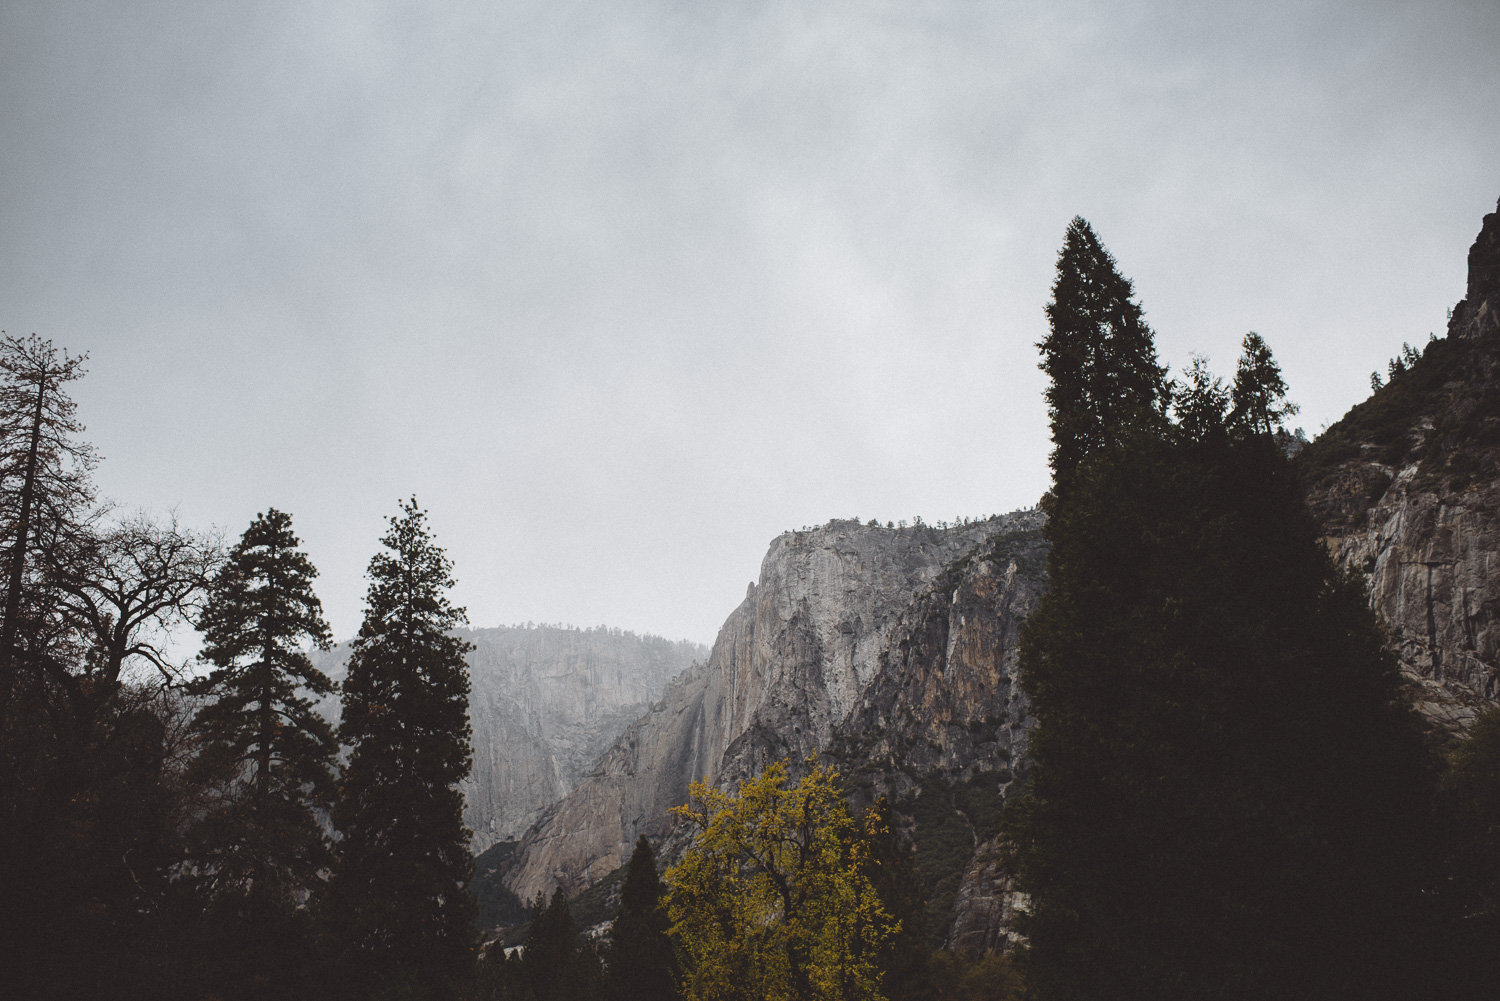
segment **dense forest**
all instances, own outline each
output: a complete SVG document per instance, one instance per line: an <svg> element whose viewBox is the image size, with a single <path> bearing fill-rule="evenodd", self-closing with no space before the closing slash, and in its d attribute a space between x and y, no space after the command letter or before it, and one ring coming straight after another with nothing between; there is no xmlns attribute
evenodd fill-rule
<svg viewBox="0 0 1500 1001"><path fill-rule="evenodd" d="M1457 747L1433 741L1411 705L1360 582L1335 565L1304 502L1306 473L1288 459L1288 388L1267 344L1252 332L1227 384L1197 361L1177 379L1161 363L1132 287L1086 221L1074 219L1060 254L1042 353L1053 439L1053 490L1045 497L1048 591L1023 631L1022 678L1038 724L1018 795L966 811L1000 832L1022 907L1019 945L1001 956L944 952L927 932L936 880L883 801L857 812L844 776L817 760L775 764L734 791L698 785L676 815L687 846L664 867L645 837L579 921L583 899L506 900L494 859L472 860L459 785L471 768L464 610L448 601L455 571L414 497L400 504L369 563L365 615L338 686L308 656L333 641L290 515L269 507L233 542L102 502L91 480L97 463L68 391L85 361L35 337L0 340L0 560L6 588L0 639L0 989L18 998L840 999L1489 998L1500 990L1500 714L1483 714ZM1391 368L1407 387L1449 355L1437 341ZM187 627L202 635L195 660L174 661L169 637ZM315 710L335 690L342 708L336 726ZM525 925L511 940L483 934L502 922Z"/></svg>

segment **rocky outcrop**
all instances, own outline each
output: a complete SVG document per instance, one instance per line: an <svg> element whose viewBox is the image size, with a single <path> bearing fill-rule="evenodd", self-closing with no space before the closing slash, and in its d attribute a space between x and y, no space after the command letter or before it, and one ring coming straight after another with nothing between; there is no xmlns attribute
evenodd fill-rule
<svg viewBox="0 0 1500 1001"><path fill-rule="evenodd" d="M1500 211L1488 215L1469 255L1468 296L1453 309L1446 339L1430 341L1420 357L1332 427L1298 458L1309 483L1308 502L1325 527L1327 545L1341 564L1366 576L1373 608L1380 614L1422 713L1448 735L1460 735L1479 710L1500 698L1500 580L1491 581L1490 568L1500 566Z"/></svg>
<svg viewBox="0 0 1500 1001"><path fill-rule="evenodd" d="M966 781L982 774L994 776L999 790L1012 779L1012 764L1024 759L1032 721L1026 700L1017 683L1020 628L1044 590L1047 544L1042 535L1043 515L1037 510L1012 516L1002 530L944 569L943 573L903 611L878 659L879 668L829 750L851 774L878 779L873 793L899 799L914 795L923 778L938 773L953 781Z"/></svg>
<svg viewBox="0 0 1500 1001"><path fill-rule="evenodd" d="M684 802L695 778L726 785L781 757L796 760L831 744L837 727L851 716L876 678L890 669L892 640L912 627L904 613L944 572L985 542L1010 529L1038 524L1039 514L1023 513L958 526L894 528L836 520L812 530L785 533L773 542L762 564L760 577L723 626L706 663L674 682L661 701L629 728L571 794L546 812L525 836L507 885L525 900L558 885L573 894L624 862L639 832L661 837L670 827L669 807Z"/></svg>
<svg viewBox="0 0 1500 1001"><path fill-rule="evenodd" d="M1480 232L1469 252L1466 297L1456 305L1450 317L1449 335L1473 339L1480 338L1500 330L1500 202L1495 212L1485 216Z"/></svg>

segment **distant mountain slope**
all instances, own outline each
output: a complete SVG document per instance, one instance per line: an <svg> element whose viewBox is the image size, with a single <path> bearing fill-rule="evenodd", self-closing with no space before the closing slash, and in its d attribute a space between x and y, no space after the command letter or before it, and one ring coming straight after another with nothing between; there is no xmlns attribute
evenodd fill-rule
<svg viewBox="0 0 1500 1001"><path fill-rule="evenodd" d="M586 629L529 625L469 630L463 634L475 647L468 657L472 683L470 707L474 754L474 770L463 786L466 801L465 822L473 829L476 851L521 835L543 810L570 792L624 728L660 696L671 679L708 655L703 645L601 627ZM335 678L342 678L348 654L346 643L318 659Z"/></svg>
<svg viewBox="0 0 1500 1001"><path fill-rule="evenodd" d="M1367 576L1373 606L1386 624L1403 670L1416 687L1419 710L1452 735L1463 731L1479 709L1500 699L1500 574L1492 580L1492 569L1500 571L1500 210L1487 216L1469 254L1467 296L1452 311L1446 338L1430 341L1417 359L1307 447L1296 459L1308 485L1308 504L1324 524L1330 548L1342 564Z"/></svg>

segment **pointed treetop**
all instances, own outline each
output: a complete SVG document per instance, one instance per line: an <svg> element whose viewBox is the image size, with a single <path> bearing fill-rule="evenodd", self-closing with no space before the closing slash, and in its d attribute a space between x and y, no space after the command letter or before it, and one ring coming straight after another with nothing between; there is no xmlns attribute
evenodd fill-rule
<svg viewBox="0 0 1500 1001"><path fill-rule="evenodd" d="M1132 284L1119 273L1116 263L1086 220L1076 216L1069 225L1058 259L1052 301L1046 308L1050 330L1038 346L1044 355L1041 366L1052 379L1047 394L1055 448L1051 459L1055 473L1065 474L1098 447L1119 442L1132 433L1161 426L1170 395L1165 368L1157 361L1153 335L1134 296Z"/></svg>
<svg viewBox="0 0 1500 1001"><path fill-rule="evenodd" d="M1254 433L1270 435L1278 429L1285 418L1296 414L1300 410L1297 405L1286 400L1288 387L1268 346L1258 334L1252 331L1246 335L1231 394L1234 419Z"/></svg>

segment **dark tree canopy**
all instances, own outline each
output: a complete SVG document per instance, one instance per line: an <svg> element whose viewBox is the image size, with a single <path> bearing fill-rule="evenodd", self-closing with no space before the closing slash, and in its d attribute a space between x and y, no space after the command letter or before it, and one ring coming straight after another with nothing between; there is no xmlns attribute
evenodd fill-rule
<svg viewBox="0 0 1500 1001"><path fill-rule="evenodd" d="M1444 835L1444 862L1438 896L1443 899L1442 914L1448 920L1442 936L1448 945L1445 965L1447 997L1500 997L1500 953L1494 946L1500 938L1500 708L1491 707L1478 716L1464 741L1455 749L1440 788L1438 820Z"/></svg>
<svg viewBox="0 0 1500 1001"><path fill-rule="evenodd" d="M1049 590L1023 633L1022 680L1036 716L1031 795L1010 817L1023 884L1030 893L1031 989L1039 1000L1409 996L1412 946L1404 918L1417 904L1417 851L1429 780L1420 727L1400 695L1395 665L1358 584L1338 571L1318 540L1295 479L1271 435L1286 390L1264 343L1252 336L1230 393L1199 363L1176 392L1176 426L1155 422L1158 383L1148 332L1126 319L1134 365L1097 366L1080 394L1067 384L1072 369L1053 367L1053 429L1062 463L1048 500ZM1059 264L1053 340L1058 357L1068 353L1062 330L1118 330L1121 295L1079 294L1080 257L1107 275L1097 283L1128 290L1087 228L1074 223ZM1109 411L1099 400L1137 401Z"/></svg>
<svg viewBox="0 0 1500 1001"><path fill-rule="evenodd" d="M1284 399L1288 388L1268 346L1258 334L1251 332L1243 340L1243 352L1238 365L1231 395L1233 406L1232 419L1247 426L1254 433L1273 435L1285 418L1296 414L1300 408Z"/></svg>
<svg viewBox="0 0 1500 1001"><path fill-rule="evenodd" d="M474 901L465 889L473 868L458 785L470 772L469 679L465 655L471 646L451 631L467 622L464 610L451 604L445 593L454 585L451 562L433 540L424 513L413 499L400 507L369 566L365 617L351 649L339 736L349 750L332 819L342 835L341 856L330 892L330 914L338 924L352 981L393 981L412 976L443 984L464 974L472 955Z"/></svg>
<svg viewBox="0 0 1500 1001"><path fill-rule="evenodd" d="M162 635L191 616L221 555L214 539L139 515L117 518L95 504L94 451L85 441L67 385L83 375L82 360L35 336L0 338L0 554L5 578L4 629L0 644L0 943L0 997L156 997L177 977L171 908L183 847L180 833L200 803L184 778L190 750L181 698L166 687L179 673L163 652ZM131 663L148 668L136 675L126 670Z"/></svg>
<svg viewBox="0 0 1500 1001"><path fill-rule="evenodd" d="M572 916L568 901L559 887L548 902L539 893L532 905L532 918L523 950L521 966L522 980L536 1001L571 1001L599 996L599 969L596 955L587 946Z"/></svg>
<svg viewBox="0 0 1500 1001"><path fill-rule="evenodd" d="M3 616L0 620L0 720L17 684L39 671L49 651L43 637L49 633L46 570L55 547L66 544L88 516L96 496L91 475L98 461L92 447L78 438L84 430L65 386L83 376L87 355L73 356L33 334L29 337L0 336L0 530L3 534L5 583Z"/></svg>

